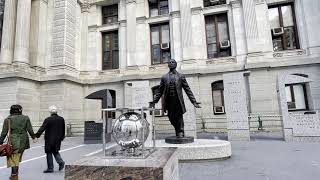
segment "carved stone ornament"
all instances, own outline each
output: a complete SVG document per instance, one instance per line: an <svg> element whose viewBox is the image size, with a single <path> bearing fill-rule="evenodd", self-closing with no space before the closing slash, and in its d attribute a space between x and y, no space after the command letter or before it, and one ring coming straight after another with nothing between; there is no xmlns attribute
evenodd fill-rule
<svg viewBox="0 0 320 180"><path fill-rule="evenodd" d="M81 4L80 2L81 11L82 13L85 12L89 12L91 5L89 1L90 0L84 0L84 2L83 0Z"/></svg>

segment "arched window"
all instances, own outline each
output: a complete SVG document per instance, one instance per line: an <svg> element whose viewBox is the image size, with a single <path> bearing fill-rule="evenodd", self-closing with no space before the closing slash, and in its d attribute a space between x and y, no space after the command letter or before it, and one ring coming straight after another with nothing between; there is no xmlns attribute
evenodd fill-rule
<svg viewBox="0 0 320 180"><path fill-rule="evenodd" d="M225 114L224 101L224 92L223 81L221 80L222 81L217 81L212 83L211 85L212 91L213 111L215 115L221 114Z"/></svg>

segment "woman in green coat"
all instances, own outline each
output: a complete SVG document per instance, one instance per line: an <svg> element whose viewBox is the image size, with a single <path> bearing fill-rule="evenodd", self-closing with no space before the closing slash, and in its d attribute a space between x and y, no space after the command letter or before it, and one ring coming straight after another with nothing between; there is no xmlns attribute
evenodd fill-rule
<svg viewBox="0 0 320 180"><path fill-rule="evenodd" d="M3 144L4 140L8 133L9 122L10 123L11 135L11 141L12 145L13 153L12 155L7 157L7 167L11 167L12 168L11 177L12 180L18 179L18 174L19 164L21 161L24 150L30 148L28 133L34 140L35 136L30 120L28 116L22 115L22 107L19 105L12 105L10 109L10 116L8 117L4 120L3 127L0 138L0 144Z"/></svg>

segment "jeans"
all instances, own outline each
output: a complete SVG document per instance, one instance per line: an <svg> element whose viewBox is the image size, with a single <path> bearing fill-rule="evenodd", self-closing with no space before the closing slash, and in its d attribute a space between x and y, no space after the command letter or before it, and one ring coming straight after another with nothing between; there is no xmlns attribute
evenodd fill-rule
<svg viewBox="0 0 320 180"><path fill-rule="evenodd" d="M59 152L54 152L56 153L46 153L47 162L47 166L49 170L53 170L54 166L53 163L53 159L52 155L53 155L56 161L59 165L63 163L64 163L64 162L61 157Z"/></svg>

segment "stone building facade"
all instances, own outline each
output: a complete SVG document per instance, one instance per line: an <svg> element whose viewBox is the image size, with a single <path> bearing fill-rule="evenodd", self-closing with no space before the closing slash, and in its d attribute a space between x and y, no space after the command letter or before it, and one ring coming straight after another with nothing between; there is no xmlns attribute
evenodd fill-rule
<svg viewBox="0 0 320 180"><path fill-rule="evenodd" d="M281 115L279 103L277 84L280 74L289 74L311 78L310 84L286 84L287 101L289 112L320 111L320 37L317 33L320 29L320 19L318 13L320 6L319 0L5 0L0 57L0 121L7 116L10 105L17 103L23 105L25 114L29 115L34 123L40 123L48 115L47 108L53 104L57 105L67 122L80 123L90 120L99 120L101 116L101 102L84 98L92 93L104 89L112 90L115 94L108 103L108 107L120 107L132 105L128 86L137 81L148 81L150 94L159 83L161 75L167 72L166 60L173 57L178 63L178 70L185 74L198 101L202 102L202 109L196 110L198 130L204 129L208 131L226 131L227 125L224 97L223 75L228 73L243 72L246 80L248 109L250 115ZM157 130L164 132L171 131L164 112L159 111L157 119L162 126Z"/></svg>

